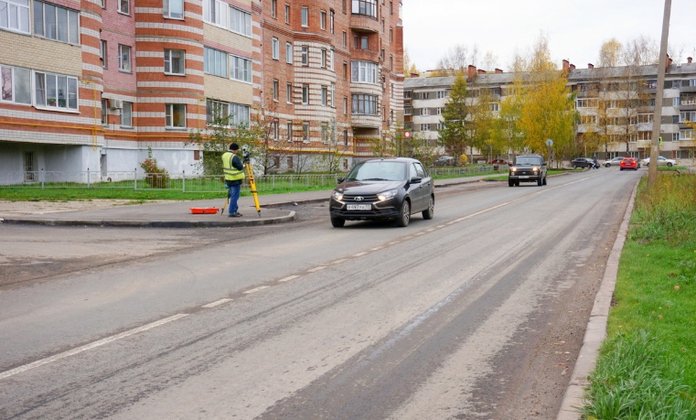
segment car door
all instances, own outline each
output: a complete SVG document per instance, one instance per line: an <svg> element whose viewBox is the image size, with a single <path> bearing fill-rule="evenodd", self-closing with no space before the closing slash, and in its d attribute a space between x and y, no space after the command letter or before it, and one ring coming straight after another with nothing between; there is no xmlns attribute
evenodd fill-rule
<svg viewBox="0 0 696 420"><path fill-rule="evenodd" d="M412 206L413 212L423 211L428 205L428 200L431 182L432 182L430 178L426 176L426 173L422 165L418 162L413 162L410 166L410 179L419 178L421 182L412 184L412 190L411 197L413 205Z"/></svg>

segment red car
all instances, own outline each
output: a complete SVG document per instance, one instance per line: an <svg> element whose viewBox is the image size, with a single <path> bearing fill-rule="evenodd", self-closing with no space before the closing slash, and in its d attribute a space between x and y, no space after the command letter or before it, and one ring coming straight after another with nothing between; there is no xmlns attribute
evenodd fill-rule
<svg viewBox="0 0 696 420"><path fill-rule="evenodd" d="M634 158L630 157L624 157L626 158L622 159L619 165L621 172L625 169L630 169L637 170L639 167L638 161Z"/></svg>

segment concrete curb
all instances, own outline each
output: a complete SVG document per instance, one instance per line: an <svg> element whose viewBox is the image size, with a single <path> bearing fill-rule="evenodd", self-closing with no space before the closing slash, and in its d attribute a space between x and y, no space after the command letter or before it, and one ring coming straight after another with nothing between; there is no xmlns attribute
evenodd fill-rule
<svg viewBox="0 0 696 420"><path fill-rule="evenodd" d="M221 221L207 221L203 220L195 221L170 221L162 220L140 221L134 220L130 221L126 220L91 220L69 219L58 219L18 218L0 218L0 223L9 224L45 225L52 226L88 226L111 227L140 227L163 228L190 228L223 227L252 226L276 224L294 221L296 213L290 210L287 215L283 216L259 219L240 219Z"/></svg>
<svg viewBox="0 0 696 420"><path fill-rule="evenodd" d="M638 184L636 184L629 201L615 241L609 256L601 284L597 293L584 338L583 344L570 379L561 407L557 416L557 420L581 420L581 411L585 401L584 394L589 382L589 377L595 369L600 348L606 337L606 330L609 312L616 282L620 258L625 241L637 191Z"/></svg>

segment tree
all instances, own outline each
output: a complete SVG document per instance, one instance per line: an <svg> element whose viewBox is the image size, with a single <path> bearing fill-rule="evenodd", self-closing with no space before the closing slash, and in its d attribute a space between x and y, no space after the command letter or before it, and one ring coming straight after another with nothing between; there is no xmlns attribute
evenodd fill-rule
<svg viewBox="0 0 696 420"><path fill-rule="evenodd" d="M541 37L529 62L529 68L521 99L520 112L517 128L523 135L525 148L533 152L548 155L546 140L550 138L554 141L554 149L563 156L570 155L572 151L576 120L574 99L567 86L567 74L555 68L551 60L547 42L545 38Z"/></svg>
<svg viewBox="0 0 696 420"><path fill-rule="evenodd" d="M492 152L492 143L491 145L492 132L494 129L494 116L491 107L493 101L493 97L489 88L481 87L475 103L470 108L471 133L470 154L470 161L473 161L473 149L476 148L482 153Z"/></svg>
<svg viewBox="0 0 696 420"><path fill-rule="evenodd" d="M465 153L466 147L470 144L469 139L470 128L469 124L470 112L470 107L467 101L467 82L463 75L459 74L455 78L450 95L442 112L442 127L440 131L438 140L440 145L444 147L447 152L459 157Z"/></svg>
<svg viewBox="0 0 696 420"><path fill-rule="evenodd" d="M470 51L465 45L455 45L454 47L450 48L446 54L442 57L438 63L438 69L439 69L449 74L455 74L465 72L469 64L475 64L478 56L478 49L475 45Z"/></svg>
<svg viewBox="0 0 696 420"><path fill-rule="evenodd" d="M598 65L601 67L615 67L619 64L621 57L622 51L622 47L621 43L614 38L612 38L609 40L604 42L601 47L600 50Z"/></svg>
<svg viewBox="0 0 696 420"><path fill-rule="evenodd" d="M404 78L409 78L413 74L419 74L419 70L417 68L415 63L411 62L410 56L409 55L405 48L404 52L403 65Z"/></svg>

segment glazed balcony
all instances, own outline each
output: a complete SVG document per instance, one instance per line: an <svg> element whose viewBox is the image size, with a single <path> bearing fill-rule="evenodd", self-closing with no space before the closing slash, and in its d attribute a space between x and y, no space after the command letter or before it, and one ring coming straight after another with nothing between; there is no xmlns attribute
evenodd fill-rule
<svg viewBox="0 0 696 420"><path fill-rule="evenodd" d="M382 123L379 115L363 114L351 114L351 124L353 127L372 128L380 128Z"/></svg>
<svg viewBox="0 0 696 420"><path fill-rule="evenodd" d="M350 20L350 28L354 30L362 32L375 33L379 33L381 29L379 21L374 17L366 15L358 14L352 14Z"/></svg>

